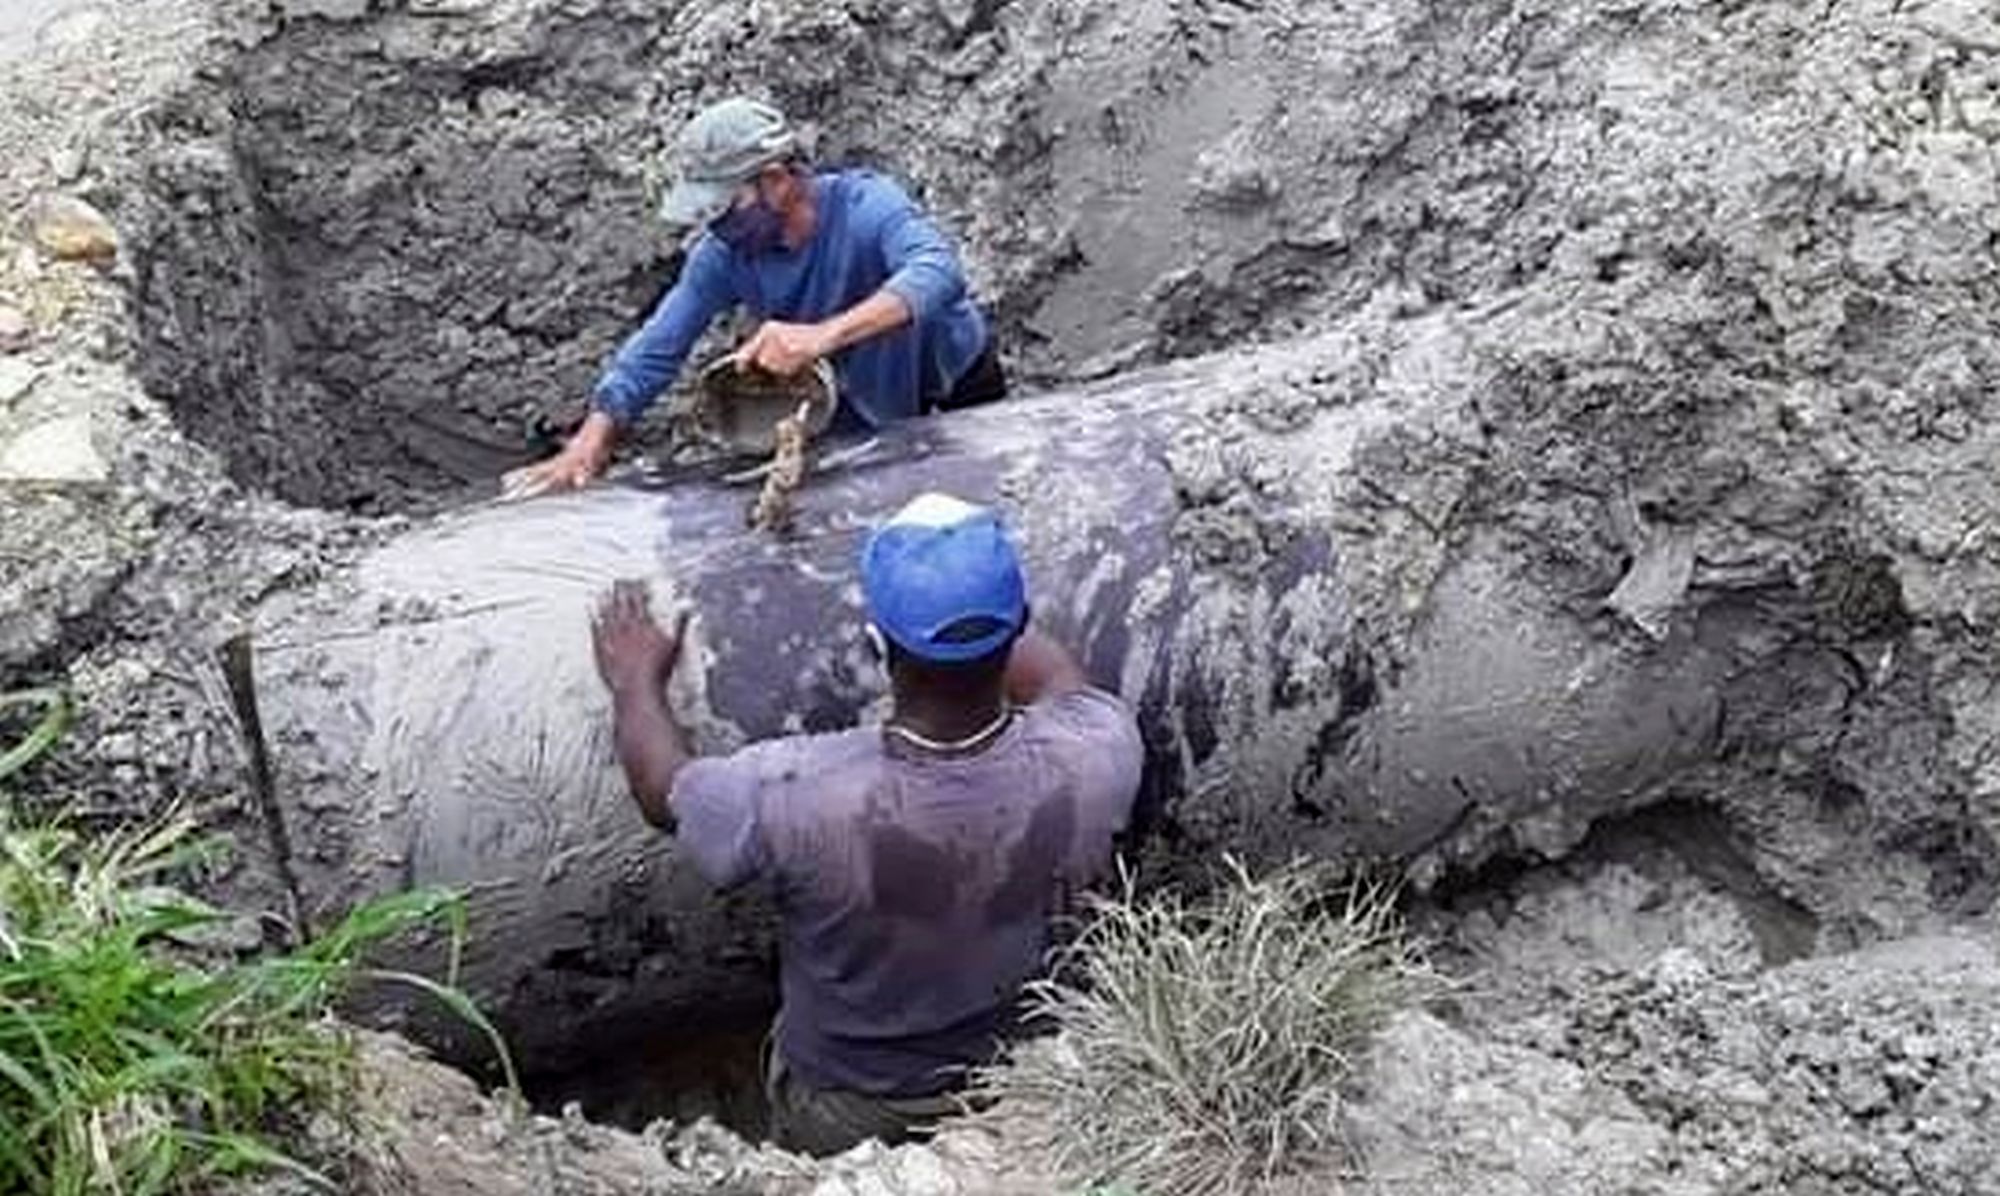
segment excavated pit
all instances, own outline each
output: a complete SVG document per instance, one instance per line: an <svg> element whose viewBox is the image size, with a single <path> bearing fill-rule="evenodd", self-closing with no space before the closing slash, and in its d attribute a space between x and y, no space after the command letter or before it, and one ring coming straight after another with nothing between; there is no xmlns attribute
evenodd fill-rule
<svg viewBox="0 0 2000 1196"><path fill-rule="evenodd" d="M1496 27L1539 28L1499 2L1365 14L1330 7L1146 0L1116 12L1081 2L788 4L752 13L730 3L382 5L369 17L322 20L323 4L287 0L275 29L217 69L214 85L153 116L171 142L147 164L147 239L137 267L143 376L193 437L218 452L238 479L301 504L374 512L443 506L521 458L529 426L584 399L603 359L673 277L678 246L652 218L668 134L704 101L738 89L771 96L809 128L822 162L882 167L908 183L956 235L1017 376L1047 384L1311 330L1389 290L1422 307L1542 273L1562 239L1560 206L1537 194L1534 165L1549 138L1524 120L1530 101L1505 79L1515 52L1490 43ZM1599 44L1604 31L1553 30L1550 41Z"/></svg>
<svg viewBox="0 0 2000 1196"><path fill-rule="evenodd" d="M190 437L217 453L239 481L294 503L374 514L460 506L523 456L534 419L582 399L604 358L672 278L676 248L651 218L665 138L701 102L740 88L768 94L816 129L824 161L879 165L911 183L956 233L1019 376L1050 386L1231 346L1356 324L1354 359L1297 385L1309 408L1478 383L1465 414L1371 442L1366 536L1398 591L1369 615L1390 661L1473 526L1503 541L1558 615L1623 646L1680 610L1775 609L1763 674L1733 677L1715 761L1584 832L1459 825L1416 860L1415 917L1469 967L1498 968L1499 1007L1525 1011L1548 994L1537 964L1580 976L1631 947L1688 944L1747 970L1986 912L1994 900L1994 847L1946 709L1972 665L1960 644L1915 638L1938 589L1901 551L1936 532L1901 505L1940 441L1963 444L1994 358L1923 286L1992 299L1991 242L1948 236L1965 214L1942 189L1910 228L1881 226L1887 192L1834 177L1855 124L1955 85L1902 63L1858 101L1827 66L1878 42L1866 24L1803 31L1781 6L1751 6L1729 31L1762 66L1741 70L1726 39L1681 38L1672 18L1517 5L1134 3L776 5L753 20L736 4L519 3L417 7L339 21L300 14L230 55L204 84L150 115L160 137L131 203L141 375ZM629 1123L708 1110L757 1133L756 1060L770 990L718 984L706 1018L572 1042L548 1034L527 1060L538 1099ZM1575 318L1521 319L1517 356L1482 346L1487 372L1395 359L1386 328L1434 336L1443 363L1487 321L1540 305ZM1234 534L1216 515L1254 486L1175 464L1184 544ZM1168 855L1230 846L1192 800L1165 821ZM1606 601L1685 551L1681 590L1606 614ZM1895 468L1851 469L1812 439L1832 416ZM568 970L631 982L614 924ZM1223 412L1264 430L1302 417L1279 404ZM1923 393L1873 423L1873 401L1920 374ZM562 1015L533 997L501 1012L520 1022ZM1300 836L1322 833L1310 802L1293 811ZM1765 402L1783 409L1765 423L1731 422ZM1954 69L1975 78L1987 60L1966 49ZM1791 377L1812 378L1801 394L1770 397Z"/></svg>
<svg viewBox="0 0 2000 1196"><path fill-rule="evenodd" d="M236 59L226 88L190 100L185 117L209 135L153 163L153 177L171 212L139 272L145 377L192 437L218 452L238 479L297 503L375 512L444 503L524 459L532 420L583 398L608 347L639 321L669 276L671 244L647 218L650 200L633 169L659 141L641 110L625 110L591 77L589 41L611 31L585 26L539 61L481 62L479 54L403 62L383 52L370 25L338 26L308 21Z"/></svg>

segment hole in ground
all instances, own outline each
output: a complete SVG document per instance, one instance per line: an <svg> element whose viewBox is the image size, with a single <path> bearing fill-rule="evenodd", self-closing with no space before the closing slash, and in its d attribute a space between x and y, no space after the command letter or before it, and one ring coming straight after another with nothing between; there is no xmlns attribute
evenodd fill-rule
<svg viewBox="0 0 2000 1196"><path fill-rule="evenodd" d="M351 25L303 22L238 57L210 95L189 95L159 120L172 140L149 164L149 226L137 260L142 376L193 438L220 453L237 479L297 503L374 512L432 505L530 458L528 431L536 418L580 404L605 356L639 319L672 271L672 251L631 162L656 155L660 136L643 105L625 107L593 85L582 37L617 46L630 40L605 17L548 33L550 43L509 71L481 59L495 47L459 43L444 34L406 58L382 52L382 37L413 33L407 13Z"/></svg>
<svg viewBox="0 0 2000 1196"><path fill-rule="evenodd" d="M1054 381L1309 330L1321 314L1360 307L1386 279L1445 295L1467 289L1462 272L1518 278L1517 239L1424 211L1421 227L1407 223L1412 172L1455 161L1453 106L1388 104L1413 114L1377 138L1411 160L1382 173L1338 122L1280 119L1316 103L1329 76L1394 99L1409 83L1339 36L1294 37L1295 13L1251 14L1226 44L1178 24L1130 39L1124 21L1074 21L1037 0L967 23L924 4L867 14L840 5L800 6L783 21L746 22L731 0L641 6L609 0L523 0L458 14L385 2L355 20L288 19L202 74L198 88L149 111L143 180L119 204L136 271L141 374L192 436L222 456L237 479L302 504L380 512L438 505L443 494L490 493L490 478L522 458L536 417L578 409L604 362L674 273L675 239L655 219L661 158L672 133L703 103L736 92L772 98L809 132L823 163L876 165L905 184L956 237L1017 377ZM1265 185L1301 162L1343 162L1322 188ZM1469 19L1438 34L1484 38L1485 22ZM1246 128L1283 134L1267 146L1244 142ZM1480 150L1512 161L1502 138ZM1472 172L1483 197L1495 175Z"/></svg>
<svg viewBox="0 0 2000 1196"><path fill-rule="evenodd" d="M776 988L740 988L712 993L705 1001L634 1011L630 1016L592 1021L549 1007L510 1010L490 996L480 1002L510 1047L525 1098L539 1112L557 1117L572 1102L590 1119L639 1130L660 1119L686 1125L706 1116L752 1142L767 1139L771 1124L763 1083L766 1045L777 1010ZM490 1090L503 1088L507 1075L486 1034L437 1002L413 1001L407 986L380 984L357 989L343 1007L343 1015L361 1024L401 1034Z"/></svg>
<svg viewBox="0 0 2000 1196"><path fill-rule="evenodd" d="M1820 927L1818 917L1765 882L1724 814L1698 800L1676 797L1595 823L1582 842L1558 861L1506 855L1456 875L1406 904L1414 924L1434 948L1439 962L1473 982L1480 1017L1524 1015L1573 990L1583 977L1644 967L1669 947L1690 949L1719 971L1738 974L1781 965L1815 953Z"/></svg>
<svg viewBox="0 0 2000 1196"><path fill-rule="evenodd" d="M577 1042L574 1058L522 1077L531 1104L544 1113L555 1114L574 1101L587 1117L637 1130L660 1118L686 1125L706 1115L752 1142L767 1139L771 1125L763 1084L764 1053L775 1009L750 1007L712 1013L661 1028L657 1033L605 1043Z"/></svg>

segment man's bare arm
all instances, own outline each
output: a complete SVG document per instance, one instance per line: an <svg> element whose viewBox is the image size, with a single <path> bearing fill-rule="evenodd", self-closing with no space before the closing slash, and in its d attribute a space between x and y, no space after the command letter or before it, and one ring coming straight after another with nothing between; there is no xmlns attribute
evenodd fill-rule
<svg viewBox="0 0 2000 1196"><path fill-rule="evenodd" d="M908 303L893 291L883 289L839 314L821 322L806 324L767 320L734 354L739 367L754 366L780 375L790 375L839 350L905 326L913 319Z"/></svg>
<svg viewBox="0 0 2000 1196"><path fill-rule="evenodd" d="M1012 650L1004 676L1005 695L1013 705L1027 705L1088 687L1088 679L1069 651L1040 631L1031 627L1018 638Z"/></svg>
<svg viewBox="0 0 2000 1196"><path fill-rule="evenodd" d="M828 354L901 328L910 323L913 317L909 303L900 295L885 288L825 322Z"/></svg>
<svg viewBox="0 0 2000 1196"><path fill-rule="evenodd" d="M640 811L650 824L668 830L674 826L671 795L675 778L690 758L685 735L666 700L666 685L677 662L687 617L681 614L672 633L663 630L650 612L650 594L642 581L619 581L602 601L593 624L593 640L598 670L613 698L614 747Z"/></svg>

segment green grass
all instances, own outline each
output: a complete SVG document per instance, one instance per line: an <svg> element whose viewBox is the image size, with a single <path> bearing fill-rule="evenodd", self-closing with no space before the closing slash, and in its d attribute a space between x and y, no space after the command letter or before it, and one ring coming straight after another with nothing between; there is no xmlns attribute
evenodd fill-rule
<svg viewBox="0 0 2000 1196"><path fill-rule="evenodd" d="M66 731L73 716L73 705L67 693L54 689L35 689L0 694L0 712L20 707L39 707L43 710L40 718L20 742L0 752L0 782L23 769L55 745Z"/></svg>
<svg viewBox="0 0 2000 1196"><path fill-rule="evenodd" d="M387 979L414 985L438 997L490 1035L512 1082L513 1070L497 1034L452 982L369 969L363 959L369 949L417 925L445 922L453 928L452 972L463 930L463 908L454 895L429 891L398 894L361 906L328 932L296 951L243 961L203 959L182 940L226 915L166 886L206 850L184 814L135 829L88 838L62 826L19 826L0 808L0 1192L121 1195L188 1191L217 1177L281 1168L332 1186L276 1144L313 1109L339 1109L354 1079L352 1040L330 1011L356 982ZM15 772L55 742L59 728L30 734L33 751L1 754Z"/></svg>
<svg viewBox="0 0 2000 1196"><path fill-rule="evenodd" d="M1063 1180L1077 1190L1145 1192L1146 1196L1208 1196L1249 1191L1259 1183L1307 1168L1343 1166L1339 1124L1341 1092L1372 1036L1393 1012L1422 998L1436 982L1404 936L1387 887L1338 883L1323 869L1299 864L1256 878L1231 861L1218 891L1197 905L1171 892L1100 901L1052 977L1030 987L1031 1011L1053 1020L1060 1033L981 1077L982 1093L1041 1116Z"/></svg>

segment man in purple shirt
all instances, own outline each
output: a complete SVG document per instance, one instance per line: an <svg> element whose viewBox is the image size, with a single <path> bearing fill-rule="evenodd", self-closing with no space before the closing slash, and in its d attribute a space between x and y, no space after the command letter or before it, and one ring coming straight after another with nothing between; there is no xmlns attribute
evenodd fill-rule
<svg viewBox="0 0 2000 1196"><path fill-rule="evenodd" d="M654 621L641 583L617 583L593 624L598 670L614 696L614 744L642 813L653 825L675 829L684 856L718 887L770 879L782 915L780 1011L769 1078L777 1140L793 1149L832 1154L873 1136L894 1143L949 1112L968 1069L991 1060L1014 1026L1019 988L1044 962L1053 922L1109 864L1113 836L1124 827L1139 783L1142 751L1134 715L1120 698L1091 686L1068 653L1029 627L1023 570L995 514L942 495L923 495L872 534L860 559L867 611L891 681L894 711L883 725L761 742L728 757L694 759L663 695L681 640Z"/></svg>
<svg viewBox="0 0 2000 1196"><path fill-rule="evenodd" d="M813 173L785 116L767 105L739 97L705 108L682 132L663 216L670 225L700 229L677 281L641 328L625 342L597 384L588 416L556 457L508 475L506 491L516 497L582 486L606 468L616 439L677 376L687 356L716 315L736 305L748 309L762 324L735 354L738 362L787 376L829 358L841 392L840 423L870 428L935 409L955 408L999 398L1006 387L986 322L967 294L965 278L951 244L899 186L864 169Z"/></svg>

